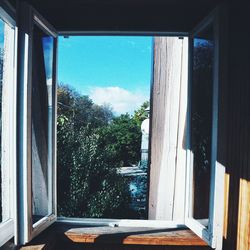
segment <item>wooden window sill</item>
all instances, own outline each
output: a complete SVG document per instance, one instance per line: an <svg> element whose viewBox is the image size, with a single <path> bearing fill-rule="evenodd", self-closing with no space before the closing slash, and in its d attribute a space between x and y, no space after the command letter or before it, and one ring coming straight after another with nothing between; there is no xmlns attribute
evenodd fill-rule
<svg viewBox="0 0 250 250"><path fill-rule="evenodd" d="M65 231L64 234L68 239L75 243L84 243L107 244L112 244L153 245L180 246L207 246L207 244L190 230L188 229L159 229L155 228L123 227L80 227L72 228Z"/></svg>
<svg viewBox="0 0 250 250"><path fill-rule="evenodd" d="M67 225L63 223L57 223L50 227L26 245L20 248L22 250L41 250L69 249L75 245L87 244L90 245L109 245L107 246L116 245L130 245L155 246L178 247L175 249L186 249L186 247L189 249L210 249L205 242L196 235L190 229L168 229L137 227L96 227L98 226L90 227L75 225ZM98 247L93 249L99 249Z"/></svg>

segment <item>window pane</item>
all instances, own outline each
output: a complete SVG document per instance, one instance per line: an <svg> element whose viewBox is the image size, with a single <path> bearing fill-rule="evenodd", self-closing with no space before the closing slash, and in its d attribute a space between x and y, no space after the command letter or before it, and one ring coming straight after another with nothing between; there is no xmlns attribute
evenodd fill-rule
<svg viewBox="0 0 250 250"><path fill-rule="evenodd" d="M34 26L33 49L33 61L32 84L32 187L33 209L33 223L37 222L41 218L52 213L52 189L51 191L52 184L50 180L52 172L52 85L53 63L53 49L54 41L53 37L47 35L36 26Z"/></svg>
<svg viewBox="0 0 250 250"><path fill-rule="evenodd" d="M118 218L147 219L147 185L149 122L149 98L150 92L152 37L79 37L59 38L59 79L61 83L58 87L58 118L57 137L58 215L72 217Z"/></svg>
<svg viewBox="0 0 250 250"><path fill-rule="evenodd" d="M8 220L11 216L12 188L12 181L11 177L12 175L13 163L10 159L10 157L13 157L13 151L11 151L13 148L13 127L14 107L13 103L14 89L13 74L14 76L13 67L14 43L14 29L7 24L0 18L0 142L1 140L0 149L0 222Z"/></svg>
<svg viewBox="0 0 250 250"><path fill-rule="evenodd" d="M211 25L210 27L195 36L193 44L193 70L191 114L191 144L193 155L193 217L196 219L207 219L209 216L209 205L210 185L211 163L211 147L212 125L212 108L213 86L213 59L214 49L213 30Z"/></svg>
<svg viewBox="0 0 250 250"><path fill-rule="evenodd" d="M3 219L2 216L2 205L3 201L2 184L3 186L2 179L2 157L2 118L2 98L3 80L3 66L4 48L4 24L2 20L0 18L0 105L0 122L1 120L0 129L1 127L0 136L1 141L0 148L0 154L1 158L0 165L1 166L0 170L0 196L1 201L0 206L0 221L1 223Z"/></svg>

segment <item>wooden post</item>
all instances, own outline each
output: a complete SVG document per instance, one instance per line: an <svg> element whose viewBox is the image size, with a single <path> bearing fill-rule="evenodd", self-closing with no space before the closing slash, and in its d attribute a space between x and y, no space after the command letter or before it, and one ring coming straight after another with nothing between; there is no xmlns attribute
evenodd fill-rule
<svg viewBox="0 0 250 250"><path fill-rule="evenodd" d="M184 204L185 182L185 149L184 145L185 137L185 127L187 103L187 86L188 58L188 38L181 39L177 37L159 37L155 38L154 59L154 73L152 125L151 156L149 198L149 219L171 220L176 219L180 221L184 219Z"/></svg>

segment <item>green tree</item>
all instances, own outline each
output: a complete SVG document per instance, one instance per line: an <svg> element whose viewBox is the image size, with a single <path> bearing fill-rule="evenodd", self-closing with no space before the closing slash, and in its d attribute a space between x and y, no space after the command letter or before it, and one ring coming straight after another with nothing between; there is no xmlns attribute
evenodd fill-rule
<svg viewBox="0 0 250 250"><path fill-rule="evenodd" d="M82 127L90 126L91 128L95 128L106 125L111 121L113 117L113 113L111 107L107 105L101 105L101 106L94 104L92 100L86 95L81 95L72 88L64 84L60 84L58 88L58 117L65 116L70 120L72 125L76 131Z"/></svg>
<svg viewBox="0 0 250 250"><path fill-rule="evenodd" d="M103 139L108 137L103 131L112 124L113 113L109 105L101 106L95 105L89 97L80 95L71 88L65 85L60 85L58 91L58 101L59 105L57 127L58 132L57 137L58 161L58 210L60 215L78 217L130 217L127 213L120 214L121 208L126 208L126 211L130 212L129 205L130 197L128 181L123 178L119 175L117 170L120 166L117 160L115 151L109 151L107 145L111 141Z"/></svg>
<svg viewBox="0 0 250 250"><path fill-rule="evenodd" d="M82 128L76 133L70 129L69 121L64 121L63 128L59 123L58 160L58 189L60 190L58 195L59 207L59 213L65 216L82 217L113 217L114 215L121 216L119 212L121 207L129 209L128 205L130 198L128 187L128 183L116 172L117 166L114 165L114 161L108 161L113 158L108 156L106 151L101 147L99 135L88 128Z"/></svg>
<svg viewBox="0 0 250 250"><path fill-rule="evenodd" d="M131 200L129 185L130 180L120 175L118 170L121 167L139 163L140 159L141 132L140 128L143 112L138 110L136 118L127 114L114 117L112 109L109 105L97 105L87 96L81 95L67 85L60 84L58 90L57 150L58 154L58 215L75 217L138 218L138 213L129 207ZM147 107L146 103L142 107Z"/></svg>
<svg viewBox="0 0 250 250"><path fill-rule="evenodd" d="M141 131L140 127L135 119L128 114L123 114L118 117L113 118L112 122L106 127L102 127L99 131L101 137L104 150L108 152L113 156L115 156L114 161L119 162L120 166L126 166L139 163L140 159L141 135Z"/></svg>
<svg viewBox="0 0 250 250"><path fill-rule="evenodd" d="M139 126L141 126L142 121L143 121L148 117L148 113L147 109L149 109L149 101L145 101L141 106L139 109L134 112L134 116L133 117L135 121L136 121Z"/></svg>

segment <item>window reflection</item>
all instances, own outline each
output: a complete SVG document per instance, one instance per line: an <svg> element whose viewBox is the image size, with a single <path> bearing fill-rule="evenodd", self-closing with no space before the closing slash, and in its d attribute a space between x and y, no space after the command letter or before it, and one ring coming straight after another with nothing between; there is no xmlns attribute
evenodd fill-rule
<svg viewBox="0 0 250 250"><path fill-rule="evenodd" d="M193 42L193 65L192 80L191 115L191 144L193 155L193 198L193 217L196 219L205 219L209 217L209 205L210 185L211 163L211 147L212 125L212 108L213 86L213 61L214 47L213 32L212 25L204 31L200 33L198 33Z"/></svg>
<svg viewBox="0 0 250 250"><path fill-rule="evenodd" d="M34 223L43 217L52 213L52 192L51 188L52 184L49 177L52 173L52 97L52 86L53 64L53 48L54 42L53 37L47 35L36 26L34 27L33 48L32 96L32 180L33 216L33 223Z"/></svg>

